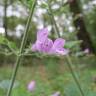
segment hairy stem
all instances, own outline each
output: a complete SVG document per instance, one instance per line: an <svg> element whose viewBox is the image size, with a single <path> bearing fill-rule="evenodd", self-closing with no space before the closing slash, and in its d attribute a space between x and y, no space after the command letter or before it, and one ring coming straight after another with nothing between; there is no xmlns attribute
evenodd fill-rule
<svg viewBox="0 0 96 96"><path fill-rule="evenodd" d="M9 89L7 93L7 96L11 96L12 89L14 84L15 78L17 74L18 69L20 64L20 61L22 57L21 55L24 49L26 43L27 35L29 30L30 22L31 24L31 19L33 15L34 9L36 5L36 1L38 0L34 0L32 4L31 12L30 13L26 26L23 38L22 40L20 49L19 54L17 57L16 64L15 62L15 67L14 71L12 75L11 83L9 87Z"/></svg>
<svg viewBox="0 0 96 96"><path fill-rule="evenodd" d="M66 57L66 58L68 62L68 68L69 68L72 75L74 79L76 84L77 84L78 89L80 90L81 96L84 96L84 93L82 89L79 81L75 74L75 73L72 67L72 62L70 57L69 56L68 54ZM54 18L54 17L49 1L48 4L48 8L51 16L50 20L51 19L55 27L57 34L58 32L58 37L61 37L60 34L58 27Z"/></svg>

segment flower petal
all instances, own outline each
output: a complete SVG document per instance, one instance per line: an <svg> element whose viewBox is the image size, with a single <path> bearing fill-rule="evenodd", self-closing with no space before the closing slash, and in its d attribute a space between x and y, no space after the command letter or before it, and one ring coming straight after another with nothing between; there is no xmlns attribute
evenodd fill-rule
<svg viewBox="0 0 96 96"><path fill-rule="evenodd" d="M40 30L37 32L37 40L42 41L43 41L47 38L48 34L48 29L46 28L44 28Z"/></svg>
<svg viewBox="0 0 96 96"><path fill-rule="evenodd" d="M54 45L53 46L57 48L62 47L64 47L65 41L64 39L60 38L59 38L54 41Z"/></svg>
<svg viewBox="0 0 96 96"><path fill-rule="evenodd" d="M87 47L84 51L85 55L86 54L90 53L89 47L88 49Z"/></svg>
<svg viewBox="0 0 96 96"><path fill-rule="evenodd" d="M68 49L60 48L61 49L57 49L56 52L57 54L62 55L66 55L70 52L69 51Z"/></svg>
<svg viewBox="0 0 96 96"><path fill-rule="evenodd" d="M31 81L28 85L28 90L30 91L34 91L36 83L35 85L35 81Z"/></svg>
<svg viewBox="0 0 96 96"><path fill-rule="evenodd" d="M50 96L60 96L60 92L58 91L53 94Z"/></svg>
<svg viewBox="0 0 96 96"><path fill-rule="evenodd" d="M42 42L38 41L36 43L37 50L40 52L45 52L43 53L49 52L53 45L53 41L51 39L47 38L46 39L46 40Z"/></svg>
<svg viewBox="0 0 96 96"><path fill-rule="evenodd" d="M70 51L66 49L61 47L62 48L52 48L49 53L50 54L63 55L67 55L69 52Z"/></svg>

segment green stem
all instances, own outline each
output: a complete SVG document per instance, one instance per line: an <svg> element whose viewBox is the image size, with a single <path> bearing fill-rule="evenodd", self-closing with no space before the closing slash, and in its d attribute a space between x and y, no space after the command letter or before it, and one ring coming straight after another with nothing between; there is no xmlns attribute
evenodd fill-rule
<svg viewBox="0 0 96 96"><path fill-rule="evenodd" d="M49 3L48 1L48 5L49 13L51 17L51 19L54 25L56 33L57 33L58 37L60 37L60 35L59 30L54 18L54 15L52 14L53 12Z"/></svg>
<svg viewBox="0 0 96 96"><path fill-rule="evenodd" d="M25 1L23 0L19 0L21 3L23 5L28 8L28 7Z"/></svg>
<svg viewBox="0 0 96 96"><path fill-rule="evenodd" d="M3 22L4 24L3 25L5 29L5 37L7 38L8 37L7 28L7 8L8 4L7 6L8 0L4 0L4 15Z"/></svg>
<svg viewBox="0 0 96 96"><path fill-rule="evenodd" d="M27 35L29 30L30 22L31 24L31 19L33 15L34 9L36 5L36 1L38 0L34 0L32 4L31 12L30 13L26 26L23 38L21 44L19 55L17 56L17 60L16 60L14 72L13 71L10 87L9 85L9 89L7 95L7 96L11 96L12 89L14 84L15 78L17 74L18 69L20 64L20 61L22 57L21 55L24 49L26 43Z"/></svg>
<svg viewBox="0 0 96 96"><path fill-rule="evenodd" d="M66 57L68 62L68 66L72 75L74 79L76 84L77 84L79 91L80 89L81 96L84 96L84 93L82 89L79 81L76 76L72 67L72 62L70 57L69 56L68 54ZM58 27L54 18L54 17L49 1L48 3L48 8L51 16L50 20L51 19L55 27L56 31L57 33L58 31L58 37L61 37L59 31Z"/></svg>
<svg viewBox="0 0 96 96"><path fill-rule="evenodd" d="M79 80L78 80L72 67L72 62L70 57L69 56L69 55L66 56L68 63L69 64L67 64L70 71L77 85L79 90L80 90L82 96L85 96L80 84Z"/></svg>
<svg viewBox="0 0 96 96"><path fill-rule="evenodd" d="M9 44L7 45L13 54L17 56L17 52L12 48L11 47ZM8 43L9 43L9 42L8 41Z"/></svg>

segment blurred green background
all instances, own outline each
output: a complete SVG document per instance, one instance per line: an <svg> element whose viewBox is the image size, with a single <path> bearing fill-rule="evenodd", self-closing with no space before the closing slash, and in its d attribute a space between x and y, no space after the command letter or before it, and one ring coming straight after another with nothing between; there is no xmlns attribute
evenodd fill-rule
<svg viewBox="0 0 96 96"><path fill-rule="evenodd" d="M96 96L96 0L49 0L50 1L50 5L60 33L61 37L65 39L66 41L65 47L69 49L70 51L69 55L72 60L73 64L73 68L75 73L79 80L84 92L85 92L85 96ZM31 56L24 56L21 61L21 63L12 93L12 96L51 96L51 94L56 93L54 92L60 91L61 96L81 96L75 83L71 75L67 65L67 61L65 57L61 56L61 58L54 56L43 56L42 58L42 54L37 53ZM6 96L6 94L8 87L10 83L10 79L14 68L15 60L16 62L16 55L12 54L14 53L18 53L25 28L28 16L29 16L31 6L33 2L33 0L0 0L0 96ZM28 33L27 43L24 52L28 52L31 53L30 50L33 43L35 42L36 38L36 34L38 30L47 27L50 33L49 37L53 39L59 38L58 37L54 30L54 26L52 21L50 12L48 11L47 0L37 0L37 4L32 19L30 29ZM29 92L27 89L27 85L31 80L35 80L36 82L36 90L33 92ZM90 52L85 52L86 49L90 50L88 51Z"/></svg>

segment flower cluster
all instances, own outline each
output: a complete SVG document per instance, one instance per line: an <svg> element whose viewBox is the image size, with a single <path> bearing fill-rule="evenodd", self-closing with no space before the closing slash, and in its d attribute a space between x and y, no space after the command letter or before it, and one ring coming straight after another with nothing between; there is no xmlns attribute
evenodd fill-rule
<svg viewBox="0 0 96 96"><path fill-rule="evenodd" d="M49 33L47 28L44 28L40 30L37 32L37 38L36 42L32 45L32 51L36 52L34 51L36 51L49 54L65 55L68 54L69 51L68 50L64 48L65 40L61 38L57 38L54 42L49 38L48 39L48 35Z"/></svg>

